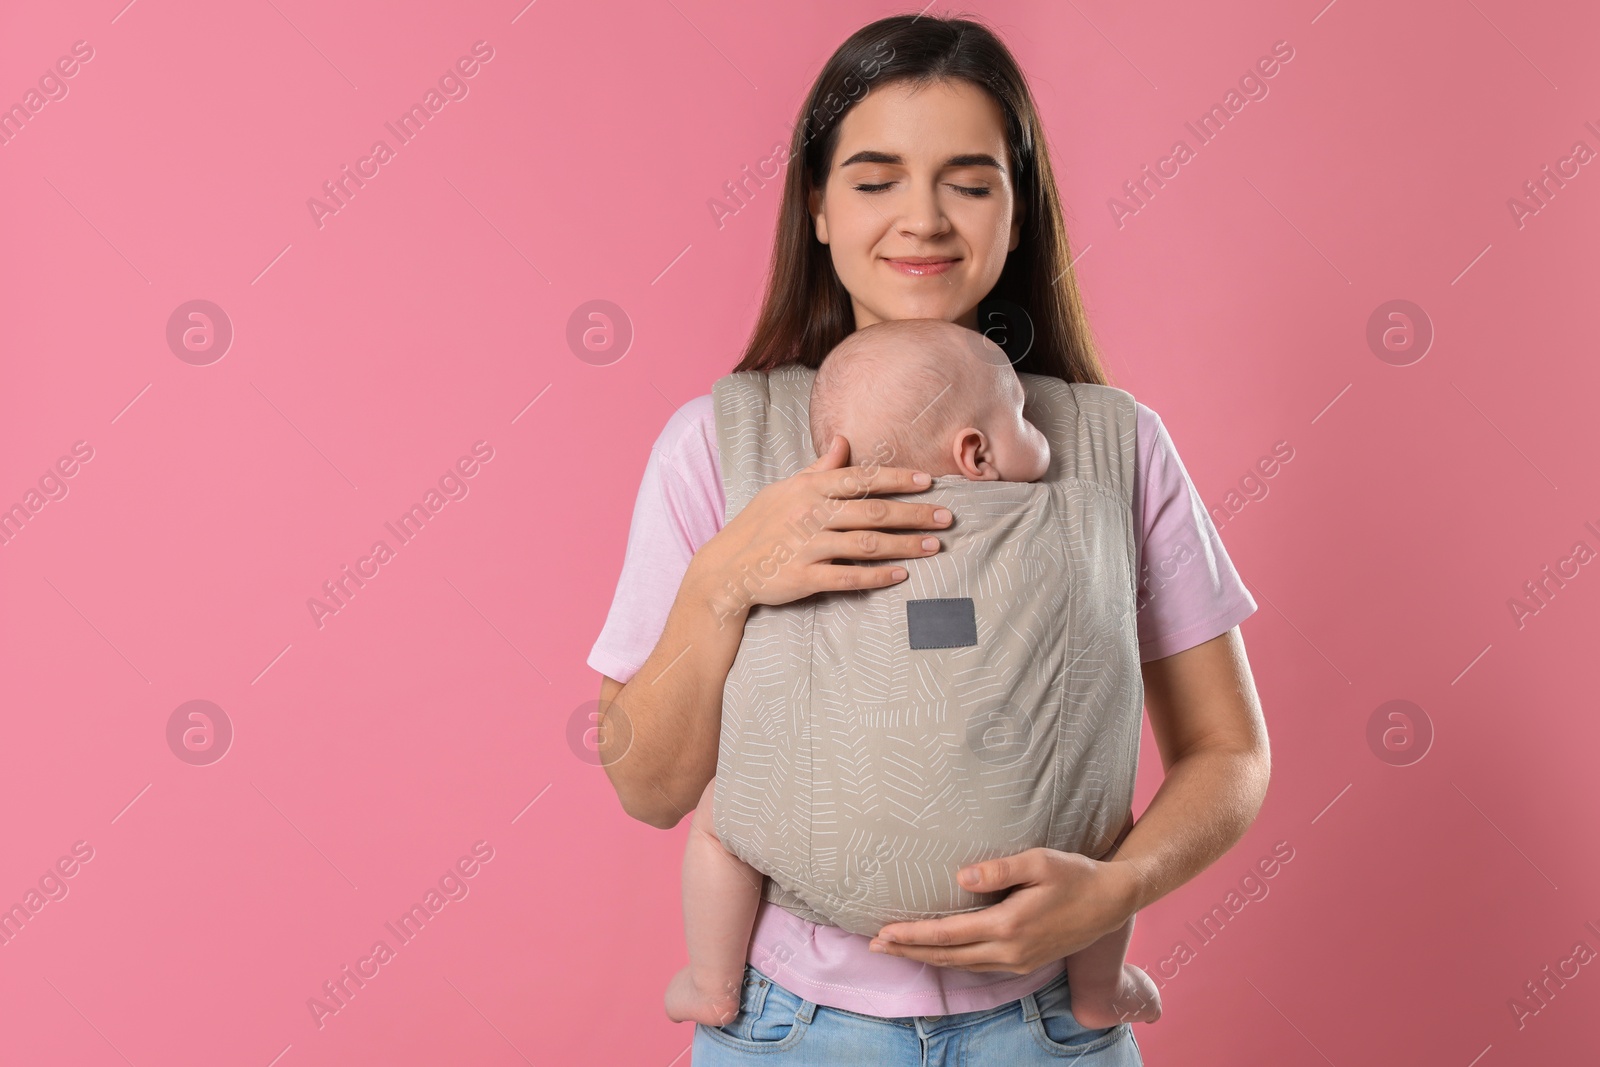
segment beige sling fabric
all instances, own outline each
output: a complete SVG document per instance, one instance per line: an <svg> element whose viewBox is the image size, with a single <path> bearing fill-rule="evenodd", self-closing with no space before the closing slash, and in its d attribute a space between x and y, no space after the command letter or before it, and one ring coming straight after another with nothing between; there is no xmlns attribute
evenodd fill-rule
<svg viewBox="0 0 1600 1067"><path fill-rule="evenodd" d="M1131 511L1136 415L1132 396L1123 390L1024 373L1025 414L1051 441L1051 467L1038 483L984 482L943 475L927 490L888 498L947 505L956 516L935 556L903 560L910 577L888 588L820 593L782 606L753 605L725 687L714 803L716 832L729 850L768 875L763 895L804 918L870 936L887 923L947 915L997 904L1005 893L970 893L954 879L960 866L1041 846L1101 858L1127 827L1138 760L1143 694L1135 621L1136 551ZM738 372L719 379L712 389L729 522L761 488L814 462L807 409L814 370L796 365L769 372ZM797 525L787 533L791 547L810 534ZM739 581L752 589L761 576L752 572Z"/></svg>

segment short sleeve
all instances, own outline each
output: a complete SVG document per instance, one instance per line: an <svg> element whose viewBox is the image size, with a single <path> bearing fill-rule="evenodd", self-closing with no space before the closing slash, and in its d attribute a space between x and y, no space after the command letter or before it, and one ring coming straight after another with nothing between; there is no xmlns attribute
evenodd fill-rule
<svg viewBox="0 0 1600 1067"><path fill-rule="evenodd" d="M656 646L689 564L697 550L723 527L726 508L715 441L714 411L710 394L687 402L672 416L651 448L634 506L625 555L614 597L603 628L586 661L596 671L624 683L630 681Z"/></svg>
<svg viewBox="0 0 1600 1067"><path fill-rule="evenodd" d="M1142 663L1170 656L1223 634L1253 613L1257 607L1230 560L1209 515L1193 485L1159 416L1140 402L1137 406L1138 463L1135 482L1134 523L1141 532L1137 625Z"/></svg>

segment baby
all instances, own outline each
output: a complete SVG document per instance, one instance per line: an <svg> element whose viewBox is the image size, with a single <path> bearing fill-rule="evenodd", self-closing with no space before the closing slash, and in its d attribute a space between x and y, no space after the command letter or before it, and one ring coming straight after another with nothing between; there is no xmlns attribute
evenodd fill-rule
<svg viewBox="0 0 1600 1067"><path fill-rule="evenodd" d="M1023 416L1025 394L1019 377L1001 350L975 331L939 319L884 321L853 332L828 354L815 376L810 397L810 431L818 454L827 452L835 433L847 438L853 463L872 455L885 464L975 480L1035 482L1049 470L1049 439ZM693 816L683 864L682 886L689 965L672 977L664 1001L670 1019L721 1026L737 1016L741 982L764 875L724 849L714 832L713 807L716 779L711 779ZM1134 920L1066 958L1072 1013L1082 1027L1103 1028L1125 1021L1155 1022L1161 1012L1156 985L1142 969L1124 962Z"/></svg>

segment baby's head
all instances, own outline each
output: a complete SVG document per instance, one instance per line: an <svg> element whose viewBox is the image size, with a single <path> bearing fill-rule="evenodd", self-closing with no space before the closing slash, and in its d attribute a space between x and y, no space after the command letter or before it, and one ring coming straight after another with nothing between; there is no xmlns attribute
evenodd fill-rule
<svg viewBox="0 0 1600 1067"><path fill-rule="evenodd" d="M830 351L815 376L810 399L810 427L817 454L826 453L835 433L849 440L853 465L868 461L925 471L934 476L958 475L971 480L1035 481L1049 469L1050 449L1045 435L1023 417L1024 393L1020 379L1000 348L974 330L938 319L887 320L856 330Z"/></svg>

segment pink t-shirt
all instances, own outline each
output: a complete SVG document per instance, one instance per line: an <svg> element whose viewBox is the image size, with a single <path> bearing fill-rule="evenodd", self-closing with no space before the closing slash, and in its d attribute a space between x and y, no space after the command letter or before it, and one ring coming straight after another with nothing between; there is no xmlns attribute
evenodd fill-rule
<svg viewBox="0 0 1600 1067"><path fill-rule="evenodd" d="M610 612L586 662L598 672L628 683L656 646L693 554L725 524L725 501L711 395L691 399L672 416L652 447L635 505L622 569ZM1133 520L1139 549L1140 576L1137 627L1142 662L1170 656L1226 632L1254 612L1257 606L1238 576L1157 414L1137 403ZM952 1014L994 1008L1041 988L1065 968L1059 959L1027 974L947 968L868 950L870 938L805 920L762 899L747 958L753 966L799 996L819 1004L880 1017Z"/></svg>

